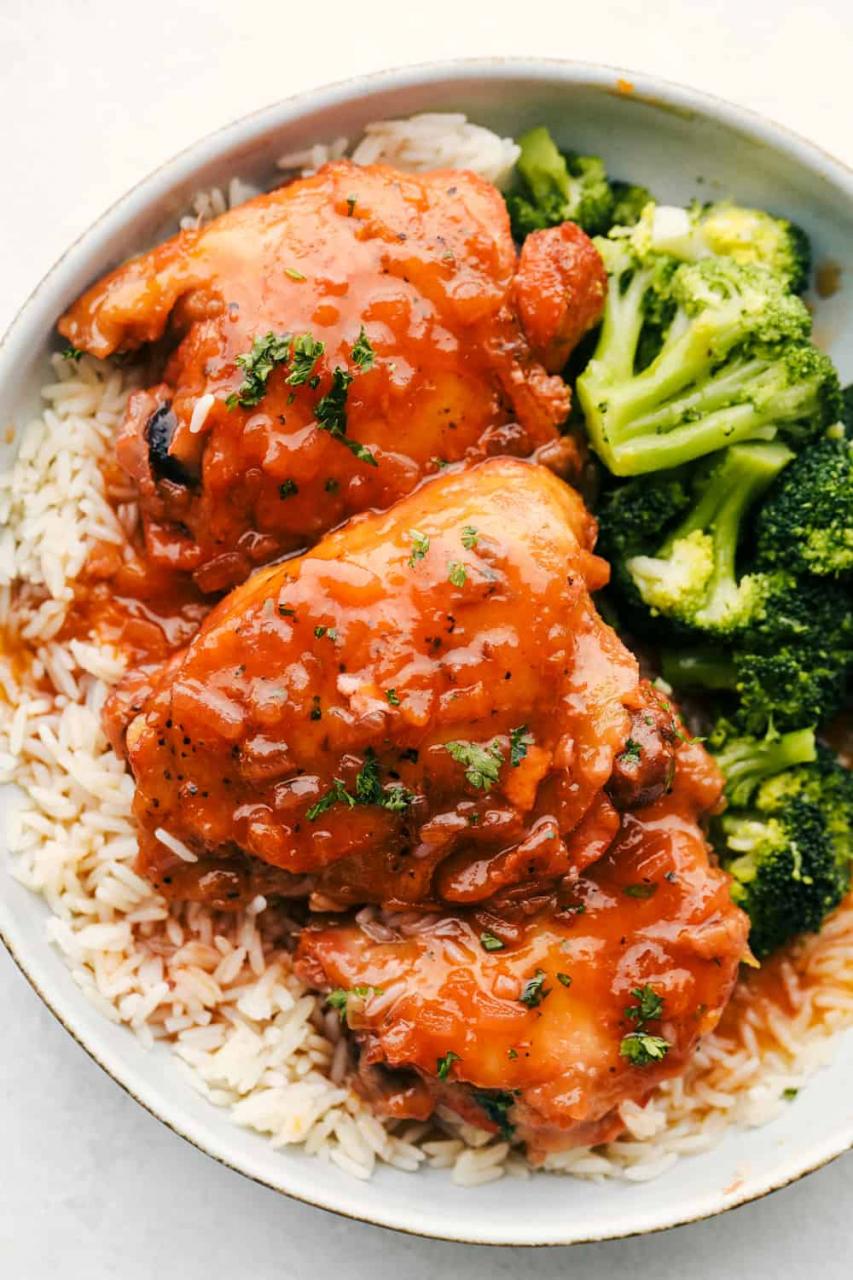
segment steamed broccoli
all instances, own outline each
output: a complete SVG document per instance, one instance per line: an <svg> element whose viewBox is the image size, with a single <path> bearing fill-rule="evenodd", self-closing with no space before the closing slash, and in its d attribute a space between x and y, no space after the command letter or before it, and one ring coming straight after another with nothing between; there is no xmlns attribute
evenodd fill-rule
<svg viewBox="0 0 853 1280"><path fill-rule="evenodd" d="M727 790L730 806L712 827L712 837L722 862L732 877L732 896L747 912L751 920L750 945L758 957L767 955L796 934L818 930L825 916L839 903L850 883L850 832L853 802L849 777L831 757L816 758L813 740L799 733L774 741L736 739L727 743L716 757L729 781Z"/></svg>
<svg viewBox="0 0 853 1280"><path fill-rule="evenodd" d="M648 248L642 220L634 230L615 229L609 238L596 241L608 271L609 287L603 322L596 351L576 385L592 446L613 474L632 475L671 468L738 442L782 436L796 443L808 441L839 418L841 404L837 376L830 360L809 343L811 320L803 301L788 291L786 282L770 268L712 256L695 263L677 263L673 257Z"/></svg>
<svg viewBox="0 0 853 1280"><path fill-rule="evenodd" d="M756 532L759 563L765 566L785 566L793 572L834 575L853 570L853 441L836 437L819 441L803 451L769 494L758 515Z"/></svg>
<svg viewBox="0 0 853 1280"><path fill-rule="evenodd" d="M759 264L769 268L793 292L802 292L808 281L811 255L808 238L800 228L785 219L775 217L763 211L745 208L726 202L703 205L695 203L688 208L657 205L646 206L643 214L644 232L649 249L669 254L681 261L697 261L706 257L726 257L742 264Z"/></svg>
<svg viewBox="0 0 853 1280"><path fill-rule="evenodd" d="M729 447L699 483L696 503L654 555L638 554L628 559L625 566L643 602L656 614L663 614L702 631L724 634L743 628L763 607L762 599L768 588L767 576L747 574L738 579L736 569L742 523L750 507L794 456L785 446L778 444L746 444Z"/></svg>
<svg viewBox="0 0 853 1280"><path fill-rule="evenodd" d="M728 700L730 717L743 732L762 734L772 724L784 732L802 725L818 725L838 710L844 702L846 676L851 660L850 651L807 645L787 644L776 651L692 649L667 650L660 656L663 677L676 689L701 689L732 696Z"/></svg>
<svg viewBox="0 0 853 1280"><path fill-rule="evenodd" d="M677 689L707 689L724 695L722 702L729 705L728 713L743 732L763 733L771 723L781 730L818 725L843 704L847 674L853 662L853 604L844 586L806 576L795 578L781 570L768 574L746 575L753 592L750 602L755 606L750 616L741 618L741 628L723 642L664 651L661 657L663 677Z"/></svg>
<svg viewBox="0 0 853 1280"><path fill-rule="evenodd" d="M514 233L520 239L530 232L569 220L577 223L590 234L601 232L611 225L614 197L601 159L572 152L560 153L547 128L539 127L530 131L519 140L521 152L517 162L515 187L506 198Z"/></svg>
<svg viewBox="0 0 853 1280"><path fill-rule="evenodd" d="M647 205L654 203L654 198L649 190L645 187L618 180L610 180L610 186L614 201L611 216L611 225L630 227L638 223Z"/></svg>

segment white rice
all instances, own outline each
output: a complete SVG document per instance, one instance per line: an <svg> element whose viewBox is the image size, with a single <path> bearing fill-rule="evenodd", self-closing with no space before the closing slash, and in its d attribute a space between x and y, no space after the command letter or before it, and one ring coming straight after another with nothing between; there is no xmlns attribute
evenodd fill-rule
<svg viewBox="0 0 853 1280"><path fill-rule="evenodd" d="M16 783L21 799L8 810L9 872L48 903L47 937L63 954L79 987L102 1012L149 1046L163 1041L192 1086L239 1124L267 1135L274 1146L296 1145L362 1179L370 1176L378 1160L409 1172L425 1165L450 1170L454 1182L468 1187L530 1172L522 1156L506 1143L443 1112L434 1124L380 1123L347 1084L348 1052L336 1015L295 978L285 940L288 925L259 898L240 914L217 914L197 904L169 906L135 870L136 840L131 816L132 780L103 737L99 715L109 688L123 672L122 655L97 640L57 642L81 570L94 548L105 542L123 551L138 519L133 494L124 487L108 492L101 471L123 413L129 384L119 371L85 357L75 365L55 356L43 414L20 431L17 461L0 479L0 608L7 631L28 645L29 665L0 657L0 781ZM686 1076L661 1086L647 1105L623 1104L624 1136L603 1148L574 1150L547 1157L544 1168L585 1178L641 1181L662 1174L678 1157L707 1149L733 1124L763 1124L785 1107L784 1090L796 1088L830 1056L832 1034L853 1021L853 898L792 955L784 974L795 1014L736 997L739 1012L730 1029L706 1038ZM426 117L369 127L354 155L360 160L381 158L412 167L464 163L496 179L512 164L509 144L457 117ZM408 913L386 916L368 907L358 917L375 937L415 932L426 925ZM195 201L190 226L221 211L247 190L233 184L230 193L205 192ZM283 158L287 168L322 164L328 149ZM172 848L181 843L162 830L158 836Z"/></svg>
<svg viewBox="0 0 853 1280"><path fill-rule="evenodd" d="M426 113L406 119L375 122L366 126L364 136L352 152L351 158L357 164L385 163L407 171L416 172L448 167L468 169L503 189L520 152L518 144L468 120L465 115L457 113ZM319 145L283 156L278 161L279 168L289 172L312 173L323 164L345 155L349 147L347 138L338 138L327 146Z"/></svg>

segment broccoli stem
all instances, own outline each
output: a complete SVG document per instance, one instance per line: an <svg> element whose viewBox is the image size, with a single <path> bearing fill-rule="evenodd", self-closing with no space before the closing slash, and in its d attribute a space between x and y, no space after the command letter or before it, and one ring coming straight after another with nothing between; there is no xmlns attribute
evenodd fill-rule
<svg viewBox="0 0 853 1280"><path fill-rule="evenodd" d="M712 649L697 649L693 650L666 651L661 654L662 677L675 688L703 688L717 690L735 690L737 686L737 674L734 662L720 651Z"/></svg>
<svg viewBox="0 0 853 1280"><path fill-rule="evenodd" d="M802 728L777 737L769 733L764 740L745 738L735 739L714 755L726 778L726 794L731 801L739 805L747 803L754 789L765 779L793 766L815 761L817 754L814 731Z"/></svg>
<svg viewBox="0 0 853 1280"><path fill-rule="evenodd" d="M726 452L720 465L713 470L696 506L665 543L660 554L664 557L671 552L674 543L696 531L713 531L714 570L709 598L722 606L723 598L737 592L736 563L742 522L748 511L793 456L792 452L783 445L773 444L733 445Z"/></svg>

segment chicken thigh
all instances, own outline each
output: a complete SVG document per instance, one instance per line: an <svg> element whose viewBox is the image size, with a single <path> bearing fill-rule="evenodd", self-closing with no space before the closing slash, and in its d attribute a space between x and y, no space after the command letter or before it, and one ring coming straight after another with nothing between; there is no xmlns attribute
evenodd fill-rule
<svg viewBox="0 0 853 1280"><path fill-rule="evenodd" d="M682 1074L700 1037L714 1028L730 995L746 945L748 921L730 899L728 877L712 864L697 819L720 798L721 778L701 746L693 743L679 753L672 792L624 817L607 854L573 880L566 880L545 900L506 904L486 919L478 910L389 923L365 919L309 924L300 937L296 969L310 985L326 992L354 1036L358 1060L357 1085L383 1114L424 1119L437 1108L524 1142L535 1161L549 1151L610 1140L624 1127L618 1108L625 1101L642 1102L661 1079Z"/></svg>
<svg viewBox="0 0 853 1280"><path fill-rule="evenodd" d="M516 254L502 197L494 187L469 172L448 170L416 175L341 161L232 210L133 259L93 286L60 321L59 329L74 345L102 358L166 338L173 348L160 383L132 395L118 450L119 461L139 485L147 551L157 564L192 573L203 592L220 591L243 580L252 567L306 546L353 513L388 506L446 463L476 461L495 454L526 456L545 447L557 466L569 466L574 447L556 431L569 409L569 389L540 362L568 349L567 332L580 332L600 316L604 274L597 252L578 228L529 263L515 290ZM531 325L536 349L532 349L519 316Z"/></svg>
<svg viewBox="0 0 853 1280"><path fill-rule="evenodd" d="M187 649L170 659L126 734L126 751L135 779L142 869L168 894L236 905L252 891L310 894L315 909L338 909L355 902L415 905L482 902L505 886L561 876L601 855L616 829L632 785L632 755L623 751L636 720L655 726L659 697L639 680L637 662L598 615L589 593L607 580L607 566L592 553L595 525L577 494L546 469L517 460L492 458L463 473L442 473L384 514L362 516L326 538L307 554L261 570L214 608ZM668 784L678 738L671 732L657 736L657 794ZM119 688L110 709L120 722L129 704ZM644 793L655 794L654 779L641 778ZM144 702L134 686L131 713Z"/></svg>

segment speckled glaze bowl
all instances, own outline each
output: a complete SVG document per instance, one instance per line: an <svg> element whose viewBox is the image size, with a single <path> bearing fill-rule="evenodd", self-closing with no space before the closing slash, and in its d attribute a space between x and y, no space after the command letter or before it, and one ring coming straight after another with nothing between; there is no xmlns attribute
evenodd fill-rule
<svg viewBox="0 0 853 1280"><path fill-rule="evenodd" d="M278 155L343 134L354 140L368 121L426 111L462 110L476 121L511 136L544 122L562 143L604 155L610 172L644 182L664 201L731 197L782 212L804 225L813 239L818 260L844 265L853 243L853 175L821 150L748 112L690 90L610 68L561 62L494 59L422 66L361 78L282 101L200 141L137 185L68 250L35 291L0 344L0 400L5 421L34 411L57 316L95 276L169 231L195 191L237 176L250 181L269 181ZM185 1084L167 1050L145 1051L130 1032L105 1020L81 993L45 934L46 905L6 874L0 872L0 933L32 985L69 1032L115 1080L168 1126L217 1160L283 1193L351 1217L413 1233L475 1243L526 1245L567 1244L652 1231L709 1216L764 1195L821 1166L853 1145L853 1035L839 1037L834 1060L775 1121L760 1129L731 1130L715 1149L683 1160L654 1182L601 1184L545 1175L462 1190L437 1171L408 1174L382 1167L368 1184L294 1150L274 1150L258 1135L238 1128ZM816 337L834 355L848 379L853 373L853 293L843 287L817 308Z"/></svg>

